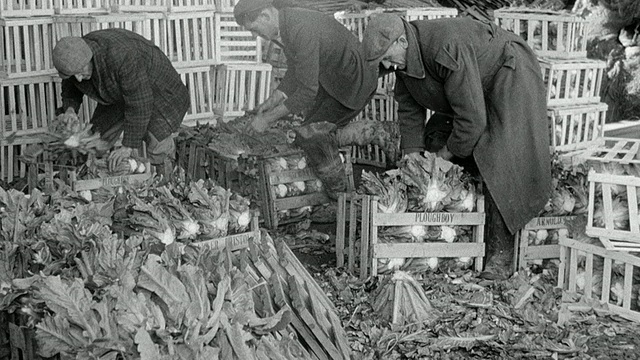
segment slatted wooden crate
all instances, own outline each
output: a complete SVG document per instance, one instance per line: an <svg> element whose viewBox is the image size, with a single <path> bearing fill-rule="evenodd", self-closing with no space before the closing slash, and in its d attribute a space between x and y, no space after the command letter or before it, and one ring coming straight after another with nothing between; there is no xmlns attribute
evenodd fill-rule
<svg viewBox="0 0 640 360"><path fill-rule="evenodd" d="M484 238L484 228L485 220L483 195L478 197L475 212L465 213L403 213L387 214L379 212L377 197L353 194L340 194L338 199L336 245L337 262L338 266L344 266L345 251L348 255L348 269L353 272L358 263L361 280L378 274L378 260L394 258L436 258L473 257L476 271L481 271L483 267L483 259L485 251ZM472 241L463 243L425 242L397 242L383 243L379 242L378 233L380 227L395 227L398 226L428 226L432 227L447 226L472 226Z"/></svg>
<svg viewBox="0 0 640 360"><path fill-rule="evenodd" d="M558 245L559 238L567 235L567 224L576 219L576 216L560 216L558 217L538 217L533 219L526 224L523 229L517 232L515 239L515 259L514 263L516 271L522 268L527 268L532 262L536 263L543 260L550 259L559 259L560 255L560 245Z"/></svg>
<svg viewBox="0 0 640 360"><path fill-rule="evenodd" d="M296 182L318 181L318 179L310 168L275 171L269 168L267 160L274 157L304 156L301 152L295 151L287 154L281 154L259 157L258 167L259 181L258 186L261 212L267 228L274 229L281 225L289 223L293 221L300 221L296 216L288 219L280 219L280 213L290 210L310 206L326 204L330 202L324 191L310 192L304 191L302 195L280 197L276 194L275 189L278 185L290 184Z"/></svg>
<svg viewBox="0 0 640 360"><path fill-rule="evenodd" d="M54 8L56 14L65 15L71 15L75 14L82 15L96 13L104 14L110 12L110 0L54 0Z"/></svg>
<svg viewBox="0 0 640 360"><path fill-rule="evenodd" d="M225 64L216 66L214 72L214 81L215 109L216 115L223 117L232 117L244 115L246 110L251 110L266 100L271 93L271 76L272 66L269 64Z"/></svg>
<svg viewBox="0 0 640 360"><path fill-rule="evenodd" d="M49 122L55 119L55 110L58 103L56 99L55 85L51 75L43 75L28 78L0 79L0 98L3 102L2 111L0 114L1 123L0 130L0 139L5 139L8 137L18 137L46 132Z"/></svg>
<svg viewBox="0 0 640 360"><path fill-rule="evenodd" d="M222 12L233 13L233 10L235 6L238 2L238 0L216 0L216 9L218 12Z"/></svg>
<svg viewBox="0 0 640 360"><path fill-rule="evenodd" d="M190 95L190 106L184 119L183 123L192 124L196 121L204 122L207 121L215 121L214 108L214 91L212 78L211 74L212 70L212 66L197 66L199 67L178 68L177 70L181 77L184 84L188 87Z"/></svg>
<svg viewBox="0 0 640 360"><path fill-rule="evenodd" d="M559 239L561 260L559 268L558 285L563 291L563 304L571 305L579 300L575 294L590 299L596 300L606 305L609 311L632 321L640 322L640 306L638 295L638 289L640 285L634 274L640 271L640 258L623 252L613 251L567 238Z"/></svg>
<svg viewBox="0 0 640 360"><path fill-rule="evenodd" d="M234 251L248 248L251 241L258 244L260 241L260 234L258 218L258 211L252 211L252 216L250 226L250 230L242 233L229 235L220 238L198 241L191 244L196 247L210 251L219 252L225 250Z"/></svg>
<svg viewBox="0 0 640 360"><path fill-rule="evenodd" d="M602 81L607 64L603 61L587 59L563 59L541 58L539 60L542 71L544 81L547 88L547 100L548 106L557 106L596 103L600 103L600 92L602 85Z"/></svg>
<svg viewBox="0 0 640 360"><path fill-rule="evenodd" d="M47 16L53 15L54 13L53 0L33 0L28 2L17 0L0 0L0 18L13 17Z"/></svg>
<svg viewBox="0 0 640 360"><path fill-rule="evenodd" d="M42 142L42 139L37 136L31 135L33 136L23 136L9 141L5 139L0 139L0 180L10 183L19 178L27 178L27 164L26 164L19 160L19 157L27 152L28 147L33 146Z"/></svg>
<svg viewBox="0 0 640 360"><path fill-rule="evenodd" d="M214 11L201 11L190 13L170 13L166 15L168 32L168 47L167 54L169 58L173 63L175 67L181 67L211 65L216 63L216 48L215 15Z"/></svg>
<svg viewBox="0 0 640 360"><path fill-rule="evenodd" d="M384 12L380 9L375 9L373 10L365 10L358 12L341 11L334 13L334 18L342 24L354 34L361 41L362 41L365 28L368 22L371 15Z"/></svg>
<svg viewBox="0 0 640 360"><path fill-rule="evenodd" d="M570 106L559 106L549 107L547 111L549 122L551 145L551 151L571 151L585 148L602 143L602 139L604 135L604 127L608 106L604 103L598 103L596 104Z"/></svg>
<svg viewBox="0 0 640 360"><path fill-rule="evenodd" d="M111 0L111 11L116 12L166 12L169 8L168 0Z"/></svg>
<svg viewBox="0 0 640 360"><path fill-rule="evenodd" d="M62 15L54 16L55 32L56 42L64 37L71 36L81 37L92 31L115 28L119 28L132 31L145 37L151 41L164 52L167 53L168 44L167 33L167 20L162 13L122 13L120 14L69 15Z"/></svg>
<svg viewBox="0 0 640 360"><path fill-rule="evenodd" d="M170 12L195 12L216 10L216 4L215 0L167 0L168 2Z"/></svg>
<svg viewBox="0 0 640 360"><path fill-rule="evenodd" d="M454 8L434 7L423 7L421 8L408 8L403 10L404 17L407 21L424 20L428 20L442 18L452 18L458 16L458 10Z"/></svg>
<svg viewBox="0 0 640 360"><path fill-rule="evenodd" d="M355 121L366 119L370 120L385 121L397 121L397 104L392 93L387 95L378 94L374 95L370 102L354 120ZM382 168L386 168L387 164L387 155L376 145L355 146L355 145L351 147L350 155L353 163L358 164L374 166Z"/></svg>
<svg viewBox="0 0 640 360"><path fill-rule="evenodd" d="M54 33L53 20L49 17L31 18L0 18L0 78L12 78L51 74L55 72L51 57L54 41Z"/></svg>
<svg viewBox="0 0 640 360"><path fill-rule="evenodd" d="M632 171L634 167L640 168L640 140L636 139L632 139L604 137L599 143L582 150L575 152L573 159L575 163L587 163L597 167L596 165L610 163L615 163L621 166L627 170Z"/></svg>
<svg viewBox="0 0 640 360"><path fill-rule="evenodd" d="M610 250L618 250L640 252L640 176L604 174L598 173L591 169L588 175L589 189L588 219L586 231L587 235L599 238L605 247ZM628 221L621 220L623 216L628 216ZM637 168L638 174L640 174L640 168ZM614 204L616 209L614 213Z"/></svg>
<svg viewBox="0 0 640 360"><path fill-rule="evenodd" d="M588 20L574 13L524 8L507 8L494 11L494 17L497 25L524 38L532 49L540 56L546 56L558 58L586 58L587 53L586 49L587 45L586 28Z"/></svg>
<svg viewBox="0 0 640 360"><path fill-rule="evenodd" d="M262 47L260 38L256 38L248 31L236 23L233 13L226 13L216 12L215 19L215 43L216 62L219 64L244 62L251 63L256 63L261 62L262 56Z"/></svg>
<svg viewBox="0 0 640 360"><path fill-rule="evenodd" d="M177 144L177 164L184 169L188 180L212 179L219 185L243 195L247 194L236 184L242 174L236 170L237 166L235 161L221 156L214 151L205 146L187 141L182 141Z"/></svg>
<svg viewBox="0 0 640 360"><path fill-rule="evenodd" d="M46 156L42 162L32 163L28 165L28 174L29 190L37 188L49 194L55 190L54 179L59 179L71 187L73 191L79 192L95 190L103 188L112 188L121 186L127 184L143 183L153 177L153 172L149 163L145 163L145 172L135 174L89 179L78 179L80 168L72 166L64 166L55 164L51 161L47 161Z"/></svg>

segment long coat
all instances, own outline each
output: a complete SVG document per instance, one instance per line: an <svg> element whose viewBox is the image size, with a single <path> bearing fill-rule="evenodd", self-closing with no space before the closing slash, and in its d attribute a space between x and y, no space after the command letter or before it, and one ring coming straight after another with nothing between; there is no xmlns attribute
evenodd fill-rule
<svg viewBox="0 0 640 360"><path fill-rule="evenodd" d="M88 33L83 38L93 52L92 62L93 71L90 79L79 82L73 76L62 81L62 94L64 110L70 106L78 110L84 94L98 102L98 106L95 111L91 123L102 134L117 124L123 122L124 134L122 145L133 148L139 148L148 132L153 134L159 142L178 130L189 105L189 91L165 54L149 40L133 32L123 29L108 29Z"/></svg>
<svg viewBox="0 0 640 360"><path fill-rule="evenodd" d="M419 21L404 24L409 42L406 70L397 72L396 94L403 148L424 148L423 130L426 108L453 116L453 130L447 141L447 147L455 156L463 158L473 156L485 183L511 233L520 229L544 207L552 190L550 169L549 138L546 110L545 88L536 56L522 39L493 25L464 18Z"/></svg>
<svg viewBox="0 0 640 360"><path fill-rule="evenodd" d="M365 61L362 45L352 33L332 17L313 10L298 8L282 8L279 12L279 24L281 40L287 63L287 72L278 88L288 96L284 103L291 112L298 113L311 107L319 93L320 87L330 96L349 109L358 110L364 107L377 86L377 68Z"/></svg>

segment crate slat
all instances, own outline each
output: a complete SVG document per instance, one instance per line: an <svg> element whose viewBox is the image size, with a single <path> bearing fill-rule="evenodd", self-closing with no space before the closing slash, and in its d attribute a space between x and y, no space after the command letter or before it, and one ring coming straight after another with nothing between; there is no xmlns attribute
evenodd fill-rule
<svg viewBox="0 0 640 360"><path fill-rule="evenodd" d="M640 283L634 279L634 272L640 271L640 258L618 251L613 251L567 238L563 237L559 239L562 255L558 278L558 286L565 291L579 294L607 305L608 311L633 321L640 322L640 299L638 298ZM563 303L568 303L568 297L563 295ZM583 275L584 281L580 280L577 275ZM601 281L601 286L597 283Z"/></svg>
<svg viewBox="0 0 640 360"><path fill-rule="evenodd" d="M39 18L0 18L0 78L8 78L29 77L39 75L54 74L55 70L51 59L54 42L54 27L52 17L43 17Z"/></svg>
<svg viewBox="0 0 640 360"><path fill-rule="evenodd" d="M502 28L521 36L539 56L545 56L568 59L577 58L586 58L587 53L586 48L587 44L586 27L588 20L571 13L566 12L519 8L507 8L494 11L495 23Z"/></svg>
<svg viewBox="0 0 640 360"><path fill-rule="evenodd" d="M523 229L517 232L515 238L515 262L514 260L515 271L528 266L530 262L537 260L556 259L560 259L560 247L557 243L557 240L552 243L546 243L553 239L554 234L550 234L544 240L545 244L539 245L529 244L529 237L535 234L540 230L554 231L559 238L561 234L560 229L567 229L567 224L571 221L575 220L577 216L556 216L554 217L538 217L533 219L525 225Z"/></svg>
<svg viewBox="0 0 640 360"><path fill-rule="evenodd" d="M599 103L603 77L606 67L606 62L597 60L587 59L569 59L539 58L539 62L542 70L543 79L547 89L547 100L548 106L562 106L595 103Z"/></svg>
<svg viewBox="0 0 640 360"><path fill-rule="evenodd" d="M26 164L19 160L19 156L25 153L29 147L42 143L42 140L36 136L22 136L10 142L0 138L0 180L10 183L19 178L26 178L28 169Z"/></svg>
<svg viewBox="0 0 640 360"><path fill-rule="evenodd" d="M168 43L167 54L169 58L173 63L175 67L185 67L194 66L211 65L216 63L216 57L215 40L216 36L215 27L215 11L201 11L190 13L170 13L166 15L168 32Z"/></svg>
<svg viewBox="0 0 640 360"><path fill-rule="evenodd" d="M45 16L49 16L54 14L54 9L52 0L32 0L27 2L16 0L0 0L0 18L13 17Z"/></svg>
<svg viewBox="0 0 640 360"><path fill-rule="evenodd" d="M180 12L195 12L216 10L216 2L213 0L167 0L169 7L169 12L177 13Z"/></svg>
<svg viewBox="0 0 640 360"><path fill-rule="evenodd" d="M54 6L55 14L66 15L83 15L93 13L108 13L110 10L110 0L54 0Z"/></svg>
<svg viewBox="0 0 640 360"><path fill-rule="evenodd" d="M253 109L267 99L271 92L271 76L272 66L269 64L223 64L215 67L214 75L215 97L215 114L222 117L232 117L244 115L245 111Z"/></svg>
<svg viewBox="0 0 640 360"><path fill-rule="evenodd" d="M111 0L111 11L116 12L159 12L168 11L169 7L169 0Z"/></svg>
<svg viewBox="0 0 640 360"><path fill-rule="evenodd" d="M213 85L212 70L211 66L197 66L199 67L178 68L177 70L180 75L183 82L189 90L190 96L190 106L184 118L184 122L188 124L199 120L214 121L214 89Z"/></svg>

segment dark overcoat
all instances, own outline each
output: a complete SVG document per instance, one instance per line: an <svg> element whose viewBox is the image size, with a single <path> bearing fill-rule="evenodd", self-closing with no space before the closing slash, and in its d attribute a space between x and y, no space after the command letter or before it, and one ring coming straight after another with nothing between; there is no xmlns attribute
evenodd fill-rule
<svg viewBox="0 0 640 360"><path fill-rule="evenodd" d="M287 62L287 71L278 89L284 92L288 97L285 103L290 112L298 113L310 108L318 95L320 87L329 95L347 108L357 110L364 107L377 86L377 68L365 61L362 45L350 31L331 16L316 11L299 8L281 8L279 12L279 24L281 41Z"/></svg>
<svg viewBox="0 0 640 360"><path fill-rule="evenodd" d="M78 109L85 94L99 103L92 118L92 123L102 135L117 124L123 122L124 134L122 145L133 148L139 148L148 132L152 133L158 141L162 141L178 129L189 106L189 91L166 55L149 40L133 32L123 29L108 29L88 33L83 38L93 52L92 62L93 72L90 79L79 82L73 76L62 81L63 108L71 106Z"/></svg>
<svg viewBox="0 0 640 360"><path fill-rule="evenodd" d="M447 147L455 156L463 158L473 156L485 183L508 227L513 234L541 211L549 198L552 187L551 182L548 126L547 122L545 88L536 56L521 38L490 24L466 18L404 22L409 42L406 71L398 71L395 92L399 105L399 117L403 148L424 148L423 130L426 108L453 116L453 130L447 141Z"/></svg>

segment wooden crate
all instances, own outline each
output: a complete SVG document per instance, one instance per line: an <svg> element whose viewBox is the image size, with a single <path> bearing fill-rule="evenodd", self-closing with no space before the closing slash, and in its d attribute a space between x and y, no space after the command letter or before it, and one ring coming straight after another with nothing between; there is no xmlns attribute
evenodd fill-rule
<svg viewBox="0 0 640 360"><path fill-rule="evenodd" d="M191 124L197 121L214 121L214 92L213 83L211 74L212 70L212 66L195 66L197 67L179 68L177 70L181 77L184 84L188 87L190 95L190 106L184 118L183 123Z"/></svg>
<svg viewBox="0 0 640 360"><path fill-rule="evenodd" d="M417 8L411 8L403 9L403 13L404 17L407 21L424 20L428 20L442 18L452 18L458 16L458 10L454 8L436 7L421 7Z"/></svg>
<svg viewBox="0 0 640 360"><path fill-rule="evenodd" d="M397 121L397 103L392 94L376 94L362 111L353 121L356 121L365 119L383 121ZM351 159L354 164L358 164L374 166L381 168L387 168L387 162L386 154L376 145L371 145L357 146L355 145L350 147L350 153Z"/></svg>
<svg viewBox="0 0 640 360"><path fill-rule="evenodd" d="M97 101L92 99L85 95L82 99L82 103L79 110L78 115L79 118L82 123L88 123L91 119L96 108L98 104ZM53 80L55 85L56 101L57 107L62 106L62 79L58 75L54 75Z"/></svg>
<svg viewBox="0 0 640 360"><path fill-rule="evenodd" d="M33 146L42 142L42 140L37 136L31 135L33 136L22 136L9 142L5 139L0 139L0 180L10 183L19 178L27 178L27 165L18 159L27 151L28 147Z"/></svg>
<svg viewBox="0 0 640 360"><path fill-rule="evenodd" d="M49 17L43 17L33 18L0 18L0 78L12 78L51 74L56 73L52 60L52 52L54 44L54 31L53 20Z"/></svg>
<svg viewBox="0 0 640 360"><path fill-rule="evenodd" d="M475 271L483 271L483 259L485 254L484 233L485 216L484 209L484 196L478 196L476 212L464 213L410 213L386 214L378 212L378 201L374 198L371 203L370 207L372 214L370 236L370 245L372 254L371 269L371 275L376 276L378 272L377 258L422 258L435 257L439 258L462 257L475 257ZM378 228L382 226L418 226L416 225L439 226L451 226L468 225L473 227L473 241L468 243L378 243Z"/></svg>
<svg viewBox="0 0 640 360"><path fill-rule="evenodd" d="M608 105L604 103L598 103L596 104L570 106L559 106L549 107L547 113L549 124L551 143L551 151L572 151L585 148L602 143L602 139L604 136L604 125L606 121L606 117Z"/></svg>
<svg viewBox="0 0 640 360"><path fill-rule="evenodd" d="M369 276L376 276L378 272L377 260L381 258L430 258L471 257L475 258L475 269L480 272L483 267L483 259L485 251L484 242L484 225L485 221L484 206L484 197L478 196L476 212L464 213L408 213L386 214L378 212L378 201L376 197L356 194L340 194L338 200L336 238L336 253L338 266L344 266L344 255L348 254L348 270L353 273L357 263L359 266L360 279L365 279ZM468 225L473 227L473 241L469 243L414 242L406 243L378 243L378 228L382 226L419 226L417 225L438 226L449 226Z"/></svg>
<svg viewBox="0 0 640 360"><path fill-rule="evenodd" d="M636 139L632 139L603 137L599 143L582 150L575 152L573 159L573 163L587 163L592 165L597 164L616 163L620 165L624 168L632 167L636 167L640 168L640 140Z"/></svg>
<svg viewBox="0 0 640 360"><path fill-rule="evenodd" d="M308 167L300 170L286 170L277 172L270 170L267 164L267 159L275 157L304 156L301 151L293 151L290 153L265 156L259 158L258 166L259 182L258 186L261 214L265 222L267 228L274 229L281 225L300 220L296 218L281 220L279 218L279 212L309 206L313 206L325 204L331 202L323 191L309 193L305 192L303 195L280 198L276 195L274 188L281 184L289 184L295 182L303 182L307 181L318 180L312 169Z"/></svg>
<svg viewBox="0 0 640 360"><path fill-rule="evenodd" d="M213 0L168 0L169 12L196 12L216 10L216 2Z"/></svg>
<svg viewBox="0 0 640 360"><path fill-rule="evenodd" d="M634 272L640 271L640 258L626 253L615 251L610 251L603 248L566 238L559 239L561 260L559 268L558 285L563 291L563 303L571 305L571 303L577 300L575 294L598 301L606 305L609 311L632 321L640 321L640 310L638 294L639 282L634 277Z"/></svg>
<svg viewBox="0 0 640 360"><path fill-rule="evenodd" d="M238 0L217 0L215 1L216 5L216 9L218 12L222 12L233 13L234 8L238 2Z"/></svg>
<svg viewBox="0 0 640 360"><path fill-rule="evenodd" d="M3 102L2 111L0 114L1 123L0 128L0 139L5 139L9 137L18 137L46 132L49 122L55 119L55 110L60 102L56 101L55 85L52 76L48 75L43 75L28 78L0 79L0 98Z"/></svg>
<svg viewBox="0 0 640 360"><path fill-rule="evenodd" d="M230 251L235 251L248 248L251 240L255 243L260 243L260 233L258 219L258 212L253 211L250 226L250 230L246 232L237 234L229 235L219 238L194 242L191 244L195 247L211 251L218 252L228 249Z"/></svg>
<svg viewBox="0 0 640 360"><path fill-rule="evenodd" d="M242 64L225 64L216 66L214 72L214 81L215 109L216 115L223 117L232 117L244 115L246 110L254 109L258 105L265 101L271 93L271 74L272 68L270 64Z"/></svg>
<svg viewBox="0 0 640 360"><path fill-rule="evenodd" d="M54 14L53 0L33 0L28 2L17 0L0 0L0 18L15 17L45 16L49 16Z"/></svg>
<svg viewBox="0 0 640 360"><path fill-rule="evenodd" d="M111 188L129 184L141 183L148 180L154 176L149 162L145 164L146 170L144 173L81 180L77 178L78 168L73 166L63 166L54 164L52 161L48 161L45 154L42 162L32 163L28 165L28 175L29 189L39 188L46 193L50 193L54 191L54 178L58 178L71 187L73 191L79 192L89 190L95 190L103 188Z"/></svg>
<svg viewBox="0 0 640 360"><path fill-rule="evenodd" d="M599 103L603 76L606 69L606 62L597 60L585 59L565 59L540 58L539 61L542 71L543 77L547 90L547 102L548 106L576 105L580 104Z"/></svg>
<svg viewBox="0 0 640 360"><path fill-rule="evenodd" d="M167 14L168 43L167 54L169 58L173 63L175 67L183 67L209 65L216 64L216 48L215 15L214 11L199 11L201 12L183 13L171 13Z"/></svg>
<svg viewBox="0 0 640 360"><path fill-rule="evenodd" d="M540 56L546 56L558 58L586 58L587 54L586 48L587 44L586 27L588 20L575 14L567 12L552 11L540 9L508 8L494 10L494 17L497 25L524 38L532 49Z"/></svg>
<svg viewBox="0 0 640 360"><path fill-rule="evenodd" d="M364 10L357 12L341 11L334 13L334 18L338 21L348 29L361 41L362 41L365 28L368 23L370 16L374 14L382 13L384 11L381 9L375 9L373 10Z"/></svg>
<svg viewBox="0 0 640 360"><path fill-rule="evenodd" d="M238 193L243 196L247 194L233 183L237 181L240 174L235 171L236 165L234 160L225 158L219 155L214 151L205 146L187 141L181 141L177 146L177 164L184 169L186 174L187 180L196 181L202 179L212 179L220 186Z"/></svg>
<svg viewBox="0 0 640 360"><path fill-rule="evenodd" d="M640 252L640 176L601 174L592 169L588 174L589 188L588 218L586 234L590 236L599 238L605 247L610 250L619 250ZM620 212L614 213L613 208L614 201L620 201L621 212L629 217L628 224L614 221L619 218ZM598 222L595 215L599 208L603 222Z"/></svg>
<svg viewBox="0 0 640 360"><path fill-rule="evenodd" d="M110 0L54 0L54 9L56 14L65 15L71 15L75 14L82 15L94 13L108 13L110 10Z"/></svg>
<svg viewBox="0 0 640 360"><path fill-rule="evenodd" d="M514 261L515 271L529 266L531 262L548 259L560 259L560 246L557 244L559 239L567 229L567 223L576 219L576 216L559 216L557 217L538 217L533 219L525 225L523 229L517 232L515 238L515 257ZM531 237L536 237L539 231L547 231L547 236L543 239L541 239L542 245L538 245L530 244Z"/></svg>
<svg viewBox="0 0 640 360"><path fill-rule="evenodd" d="M260 38L254 37L251 32L238 25L232 13L224 13L216 12L215 17L215 43L216 64L237 63L241 62L252 63L258 63L262 61L262 47Z"/></svg>
<svg viewBox="0 0 640 360"><path fill-rule="evenodd" d="M166 12L169 8L168 0L111 0L111 11L116 12Z"/></svg>
<svg viewBox="0 0 640 360"><path fill-rule="evenodd" d="M345 255L347 258L347 269L351 274L356 274L356 265L358 265L360 272L360 278L366 278L368 273L370 255L367 241L360 241L358 245L356 239L369 239L371 216L372 212L370 208L372 196L358 194L351 192L346 193L340 193L338 198L336 220L336 261L337 267L344 267L345 263Z"/></svg>

